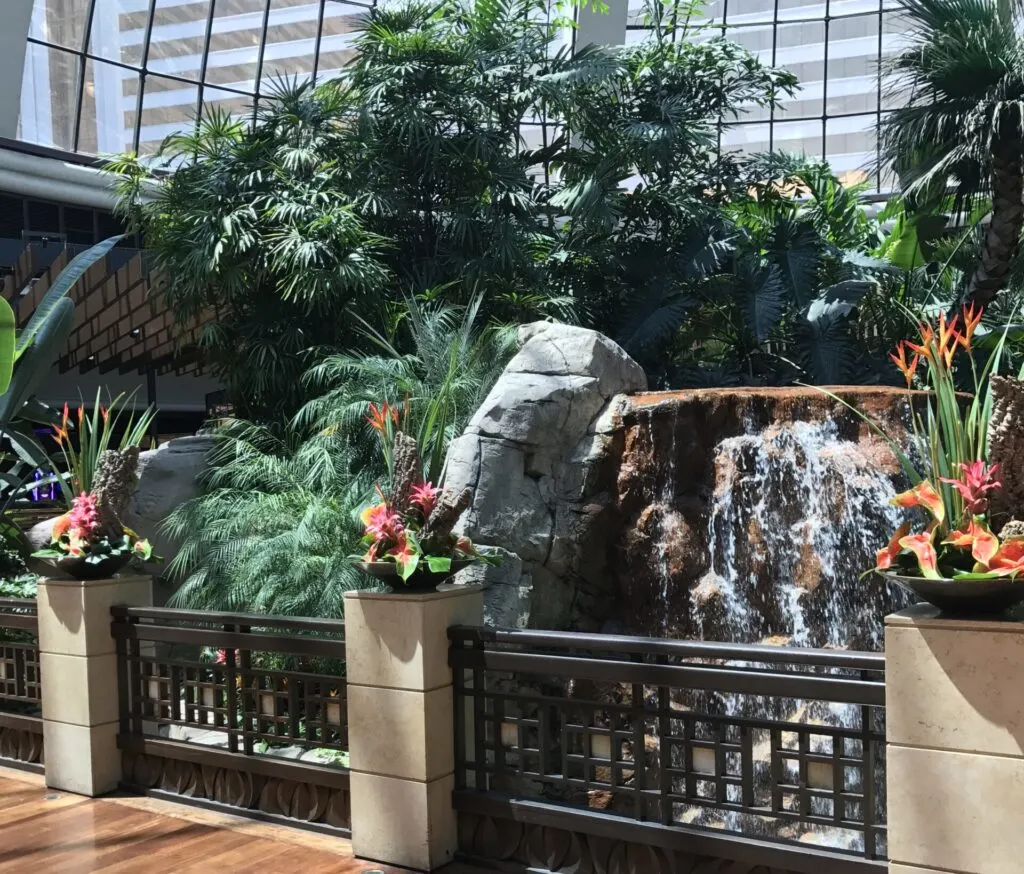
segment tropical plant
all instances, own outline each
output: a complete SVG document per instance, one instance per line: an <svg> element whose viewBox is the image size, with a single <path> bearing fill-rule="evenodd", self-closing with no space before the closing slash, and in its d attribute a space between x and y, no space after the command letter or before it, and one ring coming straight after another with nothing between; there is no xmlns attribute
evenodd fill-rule
<svg viewBox="0 0 1024 874"><path fill-rule="evenodd" d="M341 436L323 434L309 438L289 428L283 435L262 426L230 419L218 430L208 472L204 476L204 494L175 510L164 527L168 536L182 545L168 567L169 575L181 583L171 603L195 609L247 610L286 615L341 616L343 592L361 586L362 578L347 556L351 545L362 534L355 514L372 487L372 476L354 473L350 451Z"/></svg>
<svg viewBox="0 0 1024 874"><path fill-rule="evenodd" d="M1018 0L901 0L908 46L887 63L888 86L909 98L905 104L886 114L880 127L881 161L898 171L904 194L925 205L943 201L950 186L955 196L956 212L965 217L983 205L991 207L991 217L983 233L979 256L965 280L963 298L986 307L1006 285L1024 225L1024 40L1024 5Z"/></svg>
<svg viewBox="0 0 1024 874"><path fill-rule="evenodd" d="M372 403L395 411L403 409L404 427L417 441L424 458L426 478L438 482L449 442L457 436L496 380L517 347L514 329L480 325L481 296L476 296L467 307L421 303L410 298L403 316L388 334L364 321L360 326L368 348L376 350L376 354L349 353L332 356L310 370L306 377L309 389L320 393L297 415L296 424L319 431L345 432L359 463L375 471L379 466L377 433L366 417Z"/></svg>
<svg viewBox="0 0 1024 874"><path fill-rule="evenodd" d="M80 253L60 272L14 341L11 356L11 378L0 399L0 436L11 451L0 477L4 497L13 499L40 485L36 472L53 477L54 465L34 433L34 425L51 425L56 414L35 400L35 393L49 373L65 346L74 324L74 302L67 296L79 279L94 265L104 258L122 238L116 235ZM2 340L3 327L0 323L0 346L10 345L10 336Z"/></svg>
<svg viewBox="0 0 1024 874"><path fill-rule="evenodd" d="M351 197L366 226L393 243L385 255L401 295L418 295L432 289L442 292L447 302L465 304L486 290L485 312L499 318L519 321L541 315L571 316L571 301L550 291L543 257L554 246L553 230L542 207L547 194L543 177L533 170L559 152L566 140L557 137L536 149L525 144L532 125L549 114L543 97L554 85L544 78L593 71L593 50L575 56L555 45L560 32L543 0L415 0L373 6L359 30L354 59L341 78L353 99L351 123L346 126L352 173Z"/></svg>
<svg viewBox="0 0 1024 874"><path fill-rule="evenodd" d="M605 54L603 68L594 62L582 71L554 71L541 79L547 85L546 100L568 128L569 144L554 160L560 184L550 199L557 225L564 228L560 245L550 256L551 268L567 292L578 298L592 326L622 340L655 374L663 343L674 333L694 305L693 288L702 285L728 259L731 230L721 214L722 205L745 192L746 184L738 158L717 148L720 134L749 109L771 107L795 88L796 80L790 73L763 65L753 53L716 33L692 25L684 9L675 15L669 5L653 2L646 5L649 39Z"/></svg>
<svg viewBox="0 0 1024 874"><path fill-rule="evenodd" d="M382 446L390 458L391 484L387 494L378 486L379 501L364 508L360 515L364 530L360 542L365 552L355 557L363 569L371 570L381 565L392 570L406 584L417 574L449 574L456 564L480 561L495 565L501 562L500 555L479 550L468 537L455 535L452 529L472 500L472 492L468 489L457 495L423 478L423 465L415 439L395 429L394 419L388 415L386 406L376 425Z"/></svg>
<svg viewBox="0 0 1024 874"><path fill-rule="evenodd" d="M148 540L139 537L132 531L119 526L114 531L105 525L102 518L100 505L95 495L83 491L74 497L71 510L57 519L52 527L50 545L33 553L33 557L58 561L65 559L81 559L87 564L99 565L110 559L127 558L137 558L142 561L153 560L154 556Z"/></svg>
<svg viewBox="0 0 1024 874"><path fill-rule="evenodd" d="M230 609L298 615L340 616L344 591L366 585L366 579L353 565L349 554L364 532L358 514L372 499L376 482L388 486L391 477L380 453L374 423L394 422L392 406L403 410L410 433L426 435L428 458L443 458L450 438L460 432L511 354L514 341L507 330L479 326L475 309L413 304L407 317L400 318L396 331L408 332L403 344L416 351L400 353L396 335L380 345L380 355L362 357L355 353L328 359L309 375L310 390L325 391L322 397L311 402L288 428L277 431L248 422L230 421L215 433L216 444L204 482L204 494L174 511L165 531L181 548L169 565L169 575L181 583L173 603L199 609ZM372 417L369 398L380 402Z"/></svg>
<svg viewBox="0 0 1024 874"><path fill-rule="evenodd" d="M61 490L69 509L76 495L91 492L95 472L102 453L112 448L120 451L141 446L156 415L156 407L150 406L137 415L133 408L124 416L134 395L119 394L106 404L102 404L102 391L98 388L90 415L86 415L84 405L79 406L74 420L69 420L69 407L65 404L60 422L53 427L53 434L64 458L67 477L66 487ZM115 446L111 447L111 441L119 431L120 437Z"/></svg>
<svg viewBox="0 0 1024 874"><path fill-rule="evenodd" d="M301 375L325 348L332 351L349 339L346 306L364 312L377 302L388 278L380 257L382 240L366 230L350 204L345 123L347 91L334 85L280 84L261 101L252 126L217 111L207 114L194 131L167 138L160 157L173 171L158 185L147 188L156 171L135 155L125 155L107 164L121 178L119 211L143 234L160 282L159 291L183 326L203 321L200 344L213 373L222 381L238 414L275 422L291 416L305 399Z"/></svg>
<svg viewBox="0 0 1024 874"><path fill-rule="evenodd" d="M913 427L911 452L862 413L858 413L889 442L913 486L892 499L894 506L925 509L929 518L925 529L914 534L912 522L905 522L876 556L876 570L935 579L984 579L1005 576L1015 577L1024 571L1024 539L1010 537L1002 544L994 532L988 505L993 493L1001 488L998 465L988 465L988 428L992 405L988 378L999 369L1004 336L978 366L974 339L981 323L981 310L970 305L949 319L944 311L935 321L919 325L920 342L902 341L890 358L905 378ZM957 369L969 370L973 390L967 402L958 391ZM912 393L919 378L928 391L923 398Z"/></svg>

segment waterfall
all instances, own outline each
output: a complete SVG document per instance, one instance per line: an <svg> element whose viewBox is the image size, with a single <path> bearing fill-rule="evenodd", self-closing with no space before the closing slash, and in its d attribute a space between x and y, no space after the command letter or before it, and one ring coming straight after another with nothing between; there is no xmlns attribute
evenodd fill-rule
<svg viewBox="0 0 1024 874"><path fill-rule="evenodd" d="M725 621L716 623L716 638L746 643L781 636L794 645L881 649L881 617L890 606L884 584L876 578L860 578L874 564L874 553L900 523L904 511L888 504L895 491L890 477L864 456L859 444L839 439L834 421L775 424L758 432L725 438L717 444L714 460L715 483L707 525L710 582L718 591ZM705 616L695 615L695 625L703 627ZM702 612L697 601L691 608Z"/></svg>

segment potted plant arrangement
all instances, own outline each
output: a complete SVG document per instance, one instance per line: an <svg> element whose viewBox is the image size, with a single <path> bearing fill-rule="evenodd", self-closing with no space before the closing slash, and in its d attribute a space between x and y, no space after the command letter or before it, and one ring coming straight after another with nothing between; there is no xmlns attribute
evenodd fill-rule
<svg viewBox="0 0 1024 874"><path fill-rule="evenodd" d="M90 492L80 492L74 497L72 509L53 522L50 545L32 554L77 579L100 579L112 577L135 557L143 561L160 560L153 553L148 541L140 538L121 522L135 484L139 451L136 446L126 450L104 450L99 454Z"/></svg>
<svg viewBox="0 0 1024 874"><path fill-rule="evenodd" d="M913 449L908 453L876 424L870 423L891 444L913 486L891 500L895 506L919 509L925 518L919 523L905 522L877 554L874 570L948 613L998 613L1024 600L1024 533L1016 524L1003 526L990 509L1001 488L999 464L989 464L988 427L992 404L988 379L998 367L1006 333L994 345L986 363L979 369L974 344L982 312L969 306L950 320L943 313L935 322L920 324L920 342L902 341L891 358L906 379L913 429ZM956 375L959 366L970 372L974 390L969 394L958 391ZM921 375L928 390L927 396L913 391L916 378Z"/></svg>
<svg viewBox="0 0 1024 874"><path fill-rule="evenodd" d="M377 486L377 499L359 514L365 530L360 543L365 551L353 558L365 573L390 583L395 592L432 590L453 573L477 561L498 566L502 557L476 548L468 537L456 535L453 530L461 515L472 503L472 491L468 488L457 494L424 480L422 463L416 439L397 429L399 411L385 403L380 407L371 404L368 420L381 437L392 483L389 495Z"/></svg>

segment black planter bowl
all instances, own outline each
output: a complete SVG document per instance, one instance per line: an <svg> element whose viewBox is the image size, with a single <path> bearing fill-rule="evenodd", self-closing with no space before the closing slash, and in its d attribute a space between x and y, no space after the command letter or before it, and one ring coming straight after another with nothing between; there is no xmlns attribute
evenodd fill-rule
<svg viewBox="0 0 1024 874"><path fill-rule="evenodd" d="M929 579L918 577L908 577L890 573L881 573L883 578L899 585L924 601L951 615L967 616L1000 614L1024 601L1024 579L999 578L984 580L973 580Z"/></svg>
<svg viewBox="0 0 1024 874"><path fill-rule="evenodd" d="M68 557L57 559L44 559L47 563L73 578L83 580L107 579L112 577L129 563L132 555L126 554L118 556L112 556L95 563L88 563L85 557Z"/></svg>
<svg viewBox="0 0 1024 874"><path fill-rule="evenodd" d="M471 559L453 560L450 572L436 573L419 568L404 582L399 575L397 565L392 562L379 561L371 562L358 562L357 567L364 572L380 580L388 583L392 593L421 593L433 591L458 571L474 563Z"/></svg>

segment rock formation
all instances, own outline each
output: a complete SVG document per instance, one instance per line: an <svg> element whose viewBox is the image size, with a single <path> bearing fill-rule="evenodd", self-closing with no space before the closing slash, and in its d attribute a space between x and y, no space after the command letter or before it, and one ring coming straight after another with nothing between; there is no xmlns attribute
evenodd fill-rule
<svg viewBox="0 0 1024 874"><path fill-rule="evenodd" d="M500 625L634 632L709 639L760 640L779 635L803 645L872 646L894 595L879 579L858 579L900 520L900 511L887 505L901 479L900 466L886 443L841 403L815 389L729 389L645 394L641 369L610 340L584 329L542 324L522 329L522 348L448 454L446 486L473 489L474 499L461 527L475 542L507 551L501 569L475 567L462 572L460 579L483 579L492 584L485 595L488 621ZM841 389L843 397L900 434L907 419L903 392L887 388Z"/></svg>
<svg viewBox="0 0 1024 874"><path fill-rule="evenodd" d="M646 378L642 368L614 343L596 332L562 325L536 323L520 328L521 348L472 419L464 434L452 442L447 459L445 485L456 492L471 488L475 498L460 528L476 542L505 549L508 557L500 569L474 567L461 573L462 580L483 576L492 584L485 595L488 619L495 624L546 627L590 627L611 609L614 587L609 565L609 542L617 528L613 472L604 465L617 455L610 445L614 441L616 396L646 389Z"/></svg>

